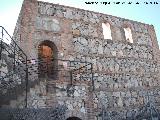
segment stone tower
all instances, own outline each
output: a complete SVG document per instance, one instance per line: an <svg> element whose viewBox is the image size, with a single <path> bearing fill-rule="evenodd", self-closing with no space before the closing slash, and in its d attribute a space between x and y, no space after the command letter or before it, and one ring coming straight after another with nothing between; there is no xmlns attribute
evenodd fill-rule
<svg viewBox="0 0 160 120"><path fill-rule="evenodd" d="M28 59L33 66L45 56L56 59L53 61L47 61L48 65L38 63L38 68L32 67L39 73L29 76L29 80L38 79L39 82L28 91L28 107L41 108L52 107L56 104L66 105L68 109L65 115L65 119L74 119L73 116L78 120L78 118L82 120L103 120L111 117L113 119L138 119L138 116L145 116L142 111L143 107L150 103L155 107L157 111L160 110L160 76L159 72L160 68L159 63L159 49L154 27L150 25L118 17L90 11L49 3L32 0L24 0L14 33L14 38L18 44L27 55ZM47 66L47 70L43 74L43 67L40 66ZM76 67L69 65L72 61ZM10 106L20 105L15 103ZM61 66L62 72L58 71ZM28 69L29 73L32 70ZM73 70L69 72L68 70Z"/></svg>

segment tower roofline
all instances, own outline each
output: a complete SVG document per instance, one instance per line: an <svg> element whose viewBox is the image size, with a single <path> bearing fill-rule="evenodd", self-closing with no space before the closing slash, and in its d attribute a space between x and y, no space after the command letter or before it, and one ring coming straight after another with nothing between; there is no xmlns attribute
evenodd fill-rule
<svg viewBox="0 0 160 120"><path fill-rule="evenodd" d="M151 26L155 27L151 24L149 24L142 22L133 20L121 17L108 14L99 12L92 10L94 11L90 10L84 9L70 6L66 5L59 4L48 2L37 0L33 0L34 1L38 1L36 2L42 3L54 5L63 7L68 8L74 9L83 10L89 12L91 12L97 14L106 15L112 17L120 18L125 20L128 21L134 22L140 24L149 25L147 26ZM31 1L32 1L32 0L31 0Z"/></svg>

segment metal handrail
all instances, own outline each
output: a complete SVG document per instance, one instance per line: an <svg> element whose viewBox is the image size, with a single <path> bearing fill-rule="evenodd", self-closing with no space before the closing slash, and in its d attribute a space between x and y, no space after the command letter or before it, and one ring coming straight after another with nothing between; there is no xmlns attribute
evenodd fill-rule
<svg viewBox="0 0 160 120"><path fill-rule="evenodd" d="M1 29L2 27L2 31L4 30L10 38L12 41L11 41L12 43L13 41L14 45L15 43L18 48L19 49L23 52L23 53L27 58L27 56L24 52L17 44L10 35L7 31L3 26L0 26ZM2 32L2 36L4 33Z"/></svg>
<svg viewBox="0 0 160 120"><path fill-rule="evenodd" d="M32 77L33 74L37 75L36 74L37 71L33 71L35 66L38 70L40 65L41 64L48 64L49 66L49 63L46 63L43 59L45 58L39 59L32 59L28 60L27 57L27 56L24 52L8 33L4 28L5 27L0 26L1 31L2 30L0 34L1 34L0 39L0 58L1 60L2 50L7 52L7 53L13 57L14 61L14 63L13 70L8 73L3 77L2 76L1 81L5 80L6 78L10 78L15 75L20 75L21 77L20 72L21 72L19 68L21 68L23 69L22 73L23 72L27 73L24 76L24 74L22 75L23 79L21 79L21 84L22 82L24 83L25 81L26 89L26 95L25 100L26 104L25 107L27 107L27 103L28 93L27 93L29 88L29 84L28 77ZM66 68L58 68L61 66L56 66L60 64L58 64L56 65L54 70L51 72L56 71L65 71L70 72L70 77L71 83L72 85L72 81L75 76L73 76L79 73L81 69L85 69L83 70L87 71L82 73L85 74L90 71L92 83L93 83L93 75L92 70L93 66L92 63L85 61L69 60L53 58L50 58L50 61L55 62L53 61L57 62L61 61L62 62L67 62L67 65L69 65L67 70L64 69ZM9 44L5 43L5 38L7 41L12 40L10 41L11 43ZM7 84L3 86L5 86L9 89L6 85L9 84L11 83L6 83L11 81L9 81L8 81L3 82ZM19 51L21 54L20 58L19 56ZM35 63L34 65L31 61L34 61ZM16 77L14 81L16 82ZM16 87L16 86L17 85L13 86ZM19 66L22 65L24 66ZM67 77L66 75L65 77ZM24 78L25 76L25 80ZM89 66L91 67L88 67ZM22 68L23 67L25 68ZM33 67L33 70L32 69Z"/></svg>
<svg viewBox="0 0 160 120"><path fill-rule="evenodd" d="M74 61L62 59L50 58L45 57L41 59L33 59L27 60L28 64L28 70L30 66L30 62L32 64L31 67L37 67L38 69L39 64L45 64L49 65L55 62L69 62L67 63L68 65L68 71L72 72L73 74L77 72L76 71L80 70L83 68L81 67L86 68L91 72L89 73L93 74L92 71L92 63L91 63L84 61ZM64 68L60 69L58 65L58 63L57 66L54 66L55 69L51 71L53 72L54 71L64 71ZM76 64L74 65L72 64L76 63L80 65L77 67L76 68ZM45 59L49 59L50 63L45 61ZM93 80L93 76L91 76L91 80ZM90 67L89 69L87 68L89 65Z"/></svg>
<svg viewBox="0 0 160 120"><path fill-rule="evenodd" d="M16 64L23 63L25 67L25 68L22 69L25 71L25 77L24 81L26 82L26 102L27 100L27 91L28 77L28 73L27 60L27 56L24 52L19 46L13 39L9 34L6 29L2 26L0 26L1 31L0 32L1 36L0 34L0 59L2 59L2 52L5 51L8 53L8 56L9 54L12 59L13 57L13 61L14 60L12 64L13 64L13 68L12 72L7 73L6 76L2 77L1 80L2 81L4 80L2 79L9 78L15 74L19 74L16 72L15 73L16 69ZM9 44L8 44L4 41L7 40L9 42L11 43ZM27 106L27 101L26 103L26 108Z"/></svg>

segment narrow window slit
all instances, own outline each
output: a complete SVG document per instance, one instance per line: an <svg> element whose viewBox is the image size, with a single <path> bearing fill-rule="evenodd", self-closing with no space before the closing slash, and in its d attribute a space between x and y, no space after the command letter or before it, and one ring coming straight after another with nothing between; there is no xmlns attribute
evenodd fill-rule
<svg viewBox="0 0 160 120"><path fill-rule="evenodd" d="M131 30L129 27L125 27L127 28L124 28L125 36L126 40L131 43L133 43L132 35Z"/></svg>
<svg viewBox="0 0 160 120"><path fill-rule="evenodd" d="M109 23L102 23L103 33L104 39L108 39L112 40L111 32L110 25Z"/></svg>

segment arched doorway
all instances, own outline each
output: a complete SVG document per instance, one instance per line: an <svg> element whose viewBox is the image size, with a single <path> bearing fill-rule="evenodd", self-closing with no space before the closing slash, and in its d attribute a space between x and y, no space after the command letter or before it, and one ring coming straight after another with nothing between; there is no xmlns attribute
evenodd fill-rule
<svg viewBox="0 0 160 120"><path fill-rule="evenodd" d="M80 118L76 117L70 117L65 120L82 120Z"/></svg>
<svg viewBox="0 0 160 120"><path fill-rule="evenodd" d="M42 78L47 77L49 78L56 79L57 75L57 68L58 62L57 60L58 52L57 48L53 42L48 40L46 40L42 42L38 47L38 55L39 65L38 63L39 77Z"/></svg>

